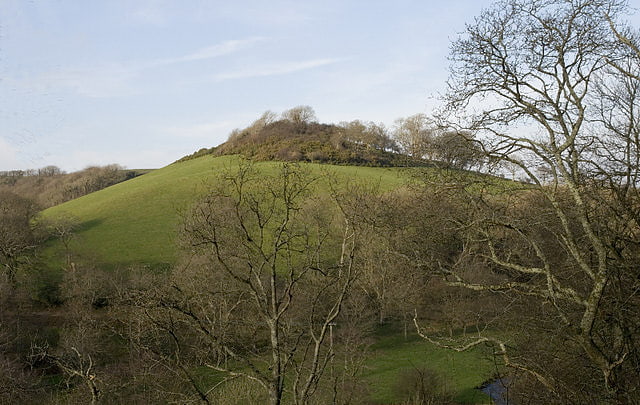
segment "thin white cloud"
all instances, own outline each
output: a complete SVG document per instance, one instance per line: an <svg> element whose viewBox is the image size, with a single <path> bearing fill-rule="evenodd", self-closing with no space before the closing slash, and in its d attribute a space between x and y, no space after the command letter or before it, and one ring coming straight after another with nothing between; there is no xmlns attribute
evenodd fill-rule
<svg viewBox="0 0 640 405"><path fill-rule="evenodd" d="M68 88L81 95L93 98L100 98L120 96L129 96L139 93L134 84L136 78L146 70L168 65L208 60L239 52L252 46L259 42L267 40L263 37L248 37L250 38L223 41L219 43L199 49L187 54L168 58L161 58L144 61L121 63L116 63L108 65L58 70L46 72L36 77L26 77L19 79L5 78L14 83L20 82L26 87L44 90L53 87Z"/></svg>
<svg viewBox="0 0 640 405"><path fill-rule="evenodd" d="M241 70L225 73L221 73L214 76L215 81L220 81L258 77L281 75L289 74L305 70L307 70L336 63L343 59L338 58L326 58L322 59L317 59L302 61L283 62L275 64L259 66Z"/></svg>
<svg viewBox="0 0 640 405"><path fill-rule="evenodd" d="M162 62L162 64L176 63L183 62L203 60L214 58L234 53L258 43L267 40L263 37L250 37L250 38L238 40L230 40L222 42L218 44L200 49L190 54L180 57L171 59L167 59Z"/></svg>

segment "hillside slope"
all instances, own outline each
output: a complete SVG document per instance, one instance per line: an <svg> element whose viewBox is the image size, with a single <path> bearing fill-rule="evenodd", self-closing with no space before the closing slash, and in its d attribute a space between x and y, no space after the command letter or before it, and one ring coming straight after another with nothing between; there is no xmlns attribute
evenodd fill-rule
<svg viewBox="0 0 640 405"><path fill-rule="evenodd" d="M42 213L45 218L69 215L76 218L80 226L71 248L82 260L109 267L139 264L154 267L163 267L173 264L178 256L176 237L180 221L180 213L187 209L207 188L207 183L212 181L224 168L236 166L240 160L237 156L214 157L209 155L170 165L142 176L107 188L51 208ZM301 163L321 175L327 170L347 179L378 182L384 187L392 187L404 183L406 176L402 169L346 166L338 166ZM275 170L281 162L260 162L257 166L266 173ZM48 253L53 254L61 249L54 242Z"/></svg>
<svg viewBox="0 0 640 405"><path fill-rule="evenodd" d="M49 166L36 170L19 170L0 172L0 191L10 192L34 201L42 210L102 189L121 182L129 180L149 172L151 170L128 170L116 164L112 165L88 167L80 171L69 173L65 173L56 166Z"/></svg>
<svg viewBox="0 0 640 405"><path fill-rule="evenodd" d="M42 215L51 219L69 214L79 221L80 227L72 244L73 260L92 274L92 266L100 267L108 270L122 268L127 272L127 265L145 266L151 269L166 269L178 260L179 251L176 239L181 220L181 212L189 208L224 169L237 167L242 160L237 156L216 157L209 155L177 163L46 210ZM487 399L474 388L490 377L494 364L486 360L484 351L456 354L434 347L413 333L408 338L401 334L398 324L390 324L387 330L370 336L371 341L376 343L366 354L366 371L362 374L363 387L370 387L371 401L377 403L399 403L399 397L395 388L409 371L424 366L447 377L447 385L460 403L476 403ZM413 169L354 166L339 166L310 163L299 164L319 176L335 175L342 184L349 186L348 182L378 184L383 191L400 187L409 181ZM267 175L276 174L282 162L260 162L255 164L260 173ZM61 243L53 241L46 252L50 256L58 256L50 264L62 263L63 248ZM60 273L63 266L57 266L56 272ZM326 191L320 186L319 192Z"/></svg>

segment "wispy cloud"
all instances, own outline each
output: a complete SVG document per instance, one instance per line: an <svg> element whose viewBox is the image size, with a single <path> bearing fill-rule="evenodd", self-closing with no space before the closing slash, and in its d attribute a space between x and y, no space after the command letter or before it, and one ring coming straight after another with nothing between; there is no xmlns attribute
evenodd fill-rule
<svg viewBox="0 0 640 405"><path fill-rule="evenodd" d="M234 53L250 47L267 39L263 37L251 37L246 39L234 40L229 40L210 46L199 49L189 54L173 58L160 59L146 63L144 67L152 67L177 63L203 60L215 58Z"/></svg>
<svg viewBox="0 0 640 405"><path fill-rule="evenodd" d="M303 61L290 61L254 67L225 73L221 73L214 76L214 80L219 81L270 76L283 75L316 68L336 63L343 59L338 58L325 58L321 59L315 59Z"/></svg>
<svg viewBox="0 0 640 405"><path fill-rule="evenodd" d="M173 57L146 60L121 63L115 63L99 66L84 67L56 70L45 72L35 77L31 76L20 78L4 78L15 83L22 83L24 87L47 89L53 87L70 89L80 95L93 98L101 98L119 96L130 96L139 92L135 85L135 79L142 75L147 70L175 64L202 61L217 58L239 52L267 39L263 37L250 37L243 39L227 40L213 45L201 48L189 53Z"/></svg>

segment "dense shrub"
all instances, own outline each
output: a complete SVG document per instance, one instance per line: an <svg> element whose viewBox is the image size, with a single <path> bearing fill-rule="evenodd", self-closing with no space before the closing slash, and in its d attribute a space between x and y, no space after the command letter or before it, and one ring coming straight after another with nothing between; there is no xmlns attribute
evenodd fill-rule
<svg viewBox="0 0 640 405"><path fill-rule="evenodd" d="M369 143L364 141L369 138L355 137L351 123L336 125L305 121L295 122L286 118L276 121L260 118L246 129L233 129L227 141L217 147L208 149L204 148L179 160L184 161L210 154L216 156L236 154L255 160L303 161L324 163L375 166L420 166L429 164L428 161L408 157L394 152L390 138L387 143L380 141L384 136L380 134L376 137L370 137L373 141Z"/></svg>

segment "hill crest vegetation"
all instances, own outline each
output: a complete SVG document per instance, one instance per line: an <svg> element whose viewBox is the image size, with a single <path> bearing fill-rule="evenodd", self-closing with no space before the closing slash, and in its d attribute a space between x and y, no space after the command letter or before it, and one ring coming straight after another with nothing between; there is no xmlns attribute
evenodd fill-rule
<svg viewBox="0 0 640 405"><path fill-rule="evenodd" d="M66 173L57 166L48 166L38 169L4 171L0 172L0 192L8 192L30 200L36 203L38 207L45 209L105 188L110 186L136 177L147 172L143 170L128 170L116 163L104 166L91 166L79 171L71 173Z"/></svg>
<svg viewBox="0 0 640 405"><path fill-rule="evenodd" d="M396 128L389 130L382 123L366 122L356 120L334 124L319 123L312 108L308 106L298 106L284 112L279 117L275 112L267 111L246 128L233 130L225 143L213 148L204 148L179 160L180 162L206 155L220 156L238 154L250 159L262 161L295 161L381 167L428 166L443 166L461 168L467 168L478 162L479 155L474 147L472 135L443 131L421 114L396 121ZM418 123L412 126L405 125L409 121ZM412 119L420 116L420 120Z"/></svg>

